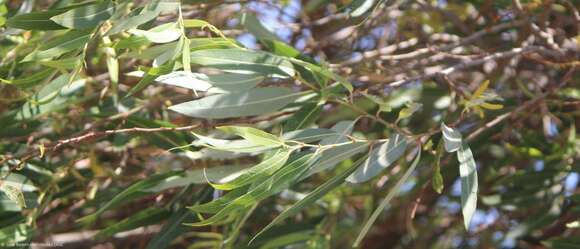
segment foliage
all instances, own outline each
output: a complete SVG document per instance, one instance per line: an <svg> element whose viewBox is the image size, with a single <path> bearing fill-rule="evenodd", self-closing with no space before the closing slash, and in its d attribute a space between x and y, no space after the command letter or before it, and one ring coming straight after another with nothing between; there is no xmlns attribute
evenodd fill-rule
<svg viewBox="0 0 580 249"><path fill-rule="evenodd" d="M466 248L576 248L580 213L578 183L580 140L576 134L579 115L580 16L577 1L383 1L379 0L243 1L158 0L144 1L107 0L87 1L0 1L0 231L0 246L27 247L34 243L55 243L66 248L87 247L99 244L119 248Z"/></svg>

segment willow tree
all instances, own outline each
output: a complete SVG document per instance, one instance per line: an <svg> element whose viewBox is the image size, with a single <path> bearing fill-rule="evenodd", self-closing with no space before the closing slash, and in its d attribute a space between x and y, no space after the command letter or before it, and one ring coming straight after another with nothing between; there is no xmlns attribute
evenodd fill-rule
<svg viewBox="0 0 580 249"><path fill-rule="evenodd" d="M86 248L97 245L109 248L476 248L578 248L580 206L578 179L580 143L576 130L580 115L580 48L578 0L522 1L330 0L254 1L153 0L149 1L0 0L0 199L0 244L4 247L57 246L67 248Z"/></svg>

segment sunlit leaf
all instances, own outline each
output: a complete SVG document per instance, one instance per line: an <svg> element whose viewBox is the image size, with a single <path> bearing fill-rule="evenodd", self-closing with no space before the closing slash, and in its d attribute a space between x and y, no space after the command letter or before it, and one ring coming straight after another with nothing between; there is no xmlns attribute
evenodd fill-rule
<svg viewBox="0 0 580 249"><path fill-rule="evenodd" d="M188 116L195 117L215 119L260 115L273 112L285 106L304 93L294 93L291 89L278 87L262 88L252 89L246 92L219 94L205 97L200 99L171 106L169 109Z"/></svg>
<svg viewBox="0 0 580 249"><path fill-rule="evenodd" d="M466 229L469 229L469 225L476 210L478 189L478 183L476 165L471 151L467 144L463 143L457 152L458 161L460 162L459 169L461 181L461 194L462 212L464 220L464 225Z"/></svg>

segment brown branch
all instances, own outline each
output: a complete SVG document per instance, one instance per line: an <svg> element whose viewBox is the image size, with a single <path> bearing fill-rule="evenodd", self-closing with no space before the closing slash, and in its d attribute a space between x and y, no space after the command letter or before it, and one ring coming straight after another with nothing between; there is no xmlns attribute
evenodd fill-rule
<svg viewBox="0 0 580 249"><path fill-rule="evenodd" d="M558 89L562 88L572 76L574 71L575 71L575 67L572 67L566 74L563 78L562 82L556 87L554 87L531 100L528 101L521 105L517 108L509 112L503 114L490 121L470 134L466 139L468 141L472 140L483 133L485 131L497 125L502 122L508 118L529 108L534 105L541 100L542 100L549 95L553 93Z"/></svg>
<svg viewBox="0 0 580 249"><path fill-rule="evenodd" d="M421 75L389 83L390 87L398 87L411 82L419 80L424 80L431 79L437 76L446 75L467 68L475 66L481 65L489 61L497 60L511 57L525 53L539 51L543 49L541 47L533 46L529 46L527 47L517 48L507 51L499 52L488 55L482 58L464 62L446 68L442 70Z"/></svg>

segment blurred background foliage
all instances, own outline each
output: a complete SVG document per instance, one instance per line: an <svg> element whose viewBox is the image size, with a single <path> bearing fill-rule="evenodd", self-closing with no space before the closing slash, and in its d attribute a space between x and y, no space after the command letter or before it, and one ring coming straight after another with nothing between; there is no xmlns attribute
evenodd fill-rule
<svg viewBox="0 0 580 249"><path fill-rule="evenodd" d="M224 223L198 227L182 225L202 220L202 216L186 208L218 199L227 192L213 189L207 181L260 162L261 156L207 150L193 133L216 135L214 127L226 124L248 124L276 135L301 128L336 128L344 121L355 120L351 139L385 139L398 132L409 136L409 143L421 144L423 153L418 166L381 213L359 248L580 248L580 193L578 189L580 142L577 132L580 121L580 20L578 0L513 1L389 0L322 0L240 1L222 0L146 1L0 0L0 152L2 192L0 196L0 245L16 247L51 245L69 248L350 248L368 217L402 176L415 155L413 150L365 184L344 183L248 244L249 240L286 209L351 166L364 154L352 155L333 169L322 171L232 215ZM284 86L299 92L315 88L316 97L305 101L295 101L282 110L252 117L218 119L189 117L167 109L171 106L206 95L170 84L152 84L157 77L182 68L203 73L209 72L198 59L207 49L236 49L244 47L294 59L291 65L298 73L292 77L267 77L259 86ZM479 185L477 207L467 231L463 223L458 161L454 155L438 149L442 121L457 129L468 142L477 166Z"/></svg>

